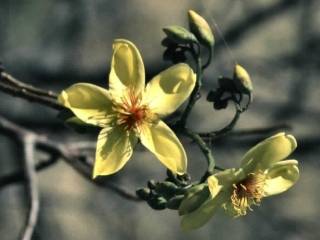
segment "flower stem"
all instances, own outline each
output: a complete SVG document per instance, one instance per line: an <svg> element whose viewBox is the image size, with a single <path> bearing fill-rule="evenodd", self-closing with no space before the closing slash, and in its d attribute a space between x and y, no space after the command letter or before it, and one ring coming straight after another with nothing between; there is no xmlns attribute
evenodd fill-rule
<svg viewBox="0 0 320 240"><path fill-rule="evenodd" d="M208 58L206 62L202 67L202 71L204 71L210 64L212 60L213 52L213 48L212 47L208 47L209 53Z"/></svg>
<svg viewBox="0 0 320 240"><path fill-rule="evenodd" d="M211 139L220 137L226 134L232 130L235 126L239 119L241 114L243 111L236 103L235 105L235 114L232 120L225 126L222 129L215 131L204 133L199 133L199 137L200 136L206 139Z"/></svg>
<svg viewBox="0 0 320 240"><path fill-rule="evenodd" d="M215 168L215 160L213 156L212 152L210 148L200 136L199 134L195 133L190 130L186 128L185 131L186 135L191 138L194 142L196 142L206 158L208 165L207 170L201 180L201 182L204 182L208 176L212 175ZM223 168L218 168L221 169Z"/></svg>
<svg viewBox="0 0 320 240"><path fill-rule="evenodd" d="M184 128L186 124L188 118L190 114L193 107L198 99L199 99L198 96L199 95L202 84L202 76L203 78L202 71L202 61L200 55L200 46L199 49L198 53L195 52L194 48L191 49L193 49L192 54L196 62L196 84L194 89L191 94L189 101L184 111L181 116L180 120L178 124L181 128Z"/></svg>

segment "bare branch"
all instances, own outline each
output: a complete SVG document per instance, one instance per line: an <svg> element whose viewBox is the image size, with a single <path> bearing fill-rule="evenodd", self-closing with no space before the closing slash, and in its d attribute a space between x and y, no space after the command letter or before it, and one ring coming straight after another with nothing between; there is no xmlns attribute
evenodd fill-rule
<svg viewBox="0 0 320 240"><path fill-rule="evenodd" d="M0 177L0 190L8 185L10 185L16 183L23 183L21 182L25 181L25 175L24 171L19 171L9 174L5 175ZM58 158L56 156L52 155L49 160L40 162L35 165L35 169L36 171L40 171L45 169L56 163L58 160Z"/></svg>
<svg viewBox="0 0 320 240"><path fill-rule="evenodd" d="M35 168L34 159L34 155L36 138L36 134L12 123L5 119L0 116L0 130L3 134L12 138L18 143L22 145L23 150L24 170L24 180L26 181L30 207L29 209L28 216L25 228L21 236L21 240L30 240L32 236L38 218L39 206L39 196L37 182L36 177L37 179ZM0 185L4 185L1 182Z"/></svg>
<svg viewBox="0 0 320 240"><path fill-rule="evenodd" d="M57 110L61 110L65 108L56 101L56 96L53 92L40 89L25 84L12 77L12 76L5 72L1 72L0 85L0 90L13 96L22 98L32 102L35 102L52 108Z"/></svg>
<svg viewBox="0 0 320 240"><path fill-rule="evenodd" d="M2 81L6 81L9 84L13 86L32 93L39 95L39 96L43 96L48 98L57 99L58 95L52 91L47 91L22 82L18 80L11 75L5 72L3 72L2 71L1 76Z"/></svg>
<svg viewBox="0 0 320 240"><path fill-rule="evenodd" d="M70 144L70 145L52 141L44 136L38 134L30 131L19 126L11 122L0 116L0 132L7 136L12 137L16 139L20 139L27 135L34 135L34 140L35 148L42 151L46 153L54 158L60 158L73 168L89 181L93 183L98 186L106 188L125 198L126 199L134 201L141 201L135 194L128 191L116 185L109 182L95 181L92 180L92 165L83 160L89 156L84 155L74 144ZM13 176L8 175L4 177L0 178L0 187L5 186L11 183L20 181L17 175ZM89 142L85 148L92 148L93 144ZM39 164L38 169L43 168ZM22 173L18 173L20 177Z"/></svg>
<svg viewBox="0 0 320 240"><path fill-rule="evenodd" d="M34 166L35 137L37 137L32 134L26 134L22 139L23 150L24 154L25 174L26 179L29 198L29 205L30 205L29 209L28 216L25 228L23 231L21 239L24 240L31 240L33 233L37 223L39 211L39 194L38 189L36 172Z"/></svg>

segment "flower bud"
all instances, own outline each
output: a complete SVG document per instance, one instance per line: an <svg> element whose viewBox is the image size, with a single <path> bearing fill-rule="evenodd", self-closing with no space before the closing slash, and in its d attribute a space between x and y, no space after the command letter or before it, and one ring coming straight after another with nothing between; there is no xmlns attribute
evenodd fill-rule
<svg viewBox="0 0 320 240"><path fill-rule="evenodd" d="M174 42L178 44L185 44L194 43L198 42L196 38L193 33L192 33L183 27L174 25L175 26L170 26L163 28L163 30L169 39Z"/></svg>
<svg viewBox="0 0 320 240"><path fill-rule="evenodd" d="M147 201L147 202L151 208L155 209L156 210L161 210L165 209L167 204L167 200L165 198L161 197L154 197L156 198L152 198Z"/></svg>
<svg viewBox="0 0 320 240"><path fill-rule="evenodd" d="M150 193L150 189L148 188L141 188L137 190L136 191L136 195L143 200L148 200L149 198Z"/></svg>
<svg viewBox="0 0 320 240"><path fill-rule="evenodd" d="M156 185L155 190L158 193L163 196L167 198L169 198L175 195L179 189L175 184L171 182L165 181L166 182L161 182Z"/></svg>
<svg viewBox="0 0 320 240"><path fill-rule="evenodd" d="M147 184L150 189L154 189L156 185L156 184L155 180L149 180Z"/></svg>
<svg viewBox="0 0 320 240"><path fill-rule="evenodd" d="M248 94L250 94L253 90L252 82L250 76L246 70L241 66L238 64L236 64L234 68L234 73L233 80L236 86L239 91Z"/></svg>
<svg viewBox="0 0 320 240"><path fill-rule="evenodd" d="M210 47L212 47L214 44L215 40L211 29L209 25L205 19L193 10L189 10L188 13L189 25L190 29L195 35L201 43Z"/></svg>

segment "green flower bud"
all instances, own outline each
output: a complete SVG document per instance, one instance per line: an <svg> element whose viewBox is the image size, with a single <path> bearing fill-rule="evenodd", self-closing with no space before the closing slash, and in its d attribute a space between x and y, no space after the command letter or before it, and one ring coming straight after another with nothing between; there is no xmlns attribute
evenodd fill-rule
<svg viewBox="0 0 320 240"><path fill-rule="evenodd" d="M179 207L181 203L184 198L184 195L178 195L174 197L169 200L168 200L167 204L167 208L170 209L177 210Z"/></svg>
<svg viewBox="0 0 320 240"><path fill-rule="evenodd" d="M150 189L148 188L141 188L137 190L136 191L136 195L143 200L148 200L150 195Z"/></svg>
<svg viewBox="0 0 320 240"><path fill-rule="evenodd" d="M233 80L236 86L239 91L248 94L250 94L253 90L252 82L250 76L246 70L241 66L238 64L236 64L234 68L234 73Z"/></svg>
<svg viewBox="0 0 320 240"><path fill-rule="evenodd" d="M163 30L169 39L174 42L178 44L185 44L194 43L198 42L196 38L193 33L192 33L183 27L174 25L175 26L170 26L163 28Z"/></svg>
<svg viewBox="0 0 320 240"><path fill-rule="evenodd" d="M205 184L201 184L193 187L188 191L187 192L179 208L179 215L184 215L193 211L200 207L210 196L210 192L207 185Z"/></svg>
<svg viewBox="0 0 320 240"><path fill-rule="evenodd" d="M175 184L171 182L165 181L166 182L161 182L156 185L155 190L158 193L166 198L170 198L176 194L179 189Z"/></svg>
<svg viewBox="0 0 320 240"><path fill-rule="evenodd" d="M189 26L192 33L194 33L197 38L201 43L210 47L212 47L214 44L215 40L211 29L209 25L205 19L194 11L193 10L189 10L188 12Z"/></svg>
<svg viewBox="0 0 320 240"><path fill-rule="evenodd" d="M149 180L147 184L150 189L154 189L156 185L156 184L155 180Z"/></svg>
<svg viewBox="0 0 320 240"><path fill-rule="evenodd" d="M157 198L152 198L147 201L150 207L156 210L161 210L165 209L167 204L167 200L165 198L161 197L155 197Z"/></svg>

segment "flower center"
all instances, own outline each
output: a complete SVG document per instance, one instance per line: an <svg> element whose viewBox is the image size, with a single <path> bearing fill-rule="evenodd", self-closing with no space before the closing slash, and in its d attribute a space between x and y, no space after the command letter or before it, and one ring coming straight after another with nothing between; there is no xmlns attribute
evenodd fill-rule
<svg viewBox="0 0 320 240"><path fill-rule="evenodd" d="M128 94L121 98L121 102L116 104L115 103L114 109L117 113L117 121L116 121L118 125L123 127L126 130L135 130L139 131L139 129L143 122L149 117L150 113L149 109L146 104L142 104L142 99L141 95L136 96L132 93Z"/></svg>
<svg viewBox="0 0 320 240"><path fill-rule="evenodd" d="M252 204L256 205L260 205L261 200L264 196L265 175L260 171L256 173L251 173L243 180L233 185L233 189L231 197L231 202L235 211L236 211L236 216L239 216L246 215L247 211L247 209L252 210L251 206Z"/></svg>

